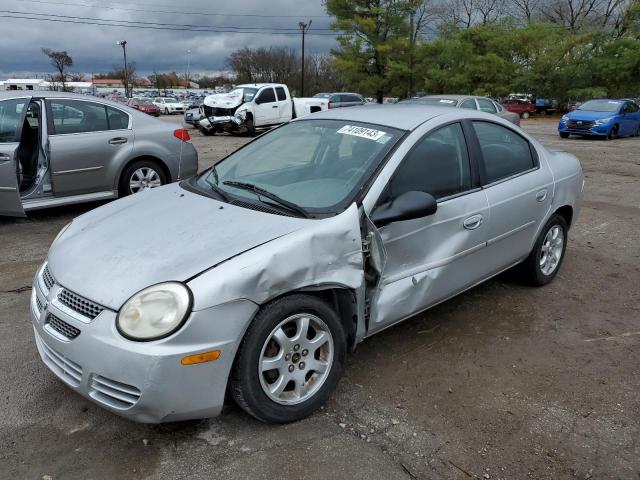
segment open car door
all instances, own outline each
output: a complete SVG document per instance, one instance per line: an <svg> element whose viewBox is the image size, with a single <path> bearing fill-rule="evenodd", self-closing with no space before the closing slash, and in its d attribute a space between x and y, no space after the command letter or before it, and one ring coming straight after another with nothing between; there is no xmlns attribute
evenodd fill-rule
<svg viewBox="0 0 640 480"><path fill-rule="evenodd" d="M20 143L22 129L30 100L30 96L20 98L13 98L0 101L0 215L15 216L25 216L20 197L19 186L19 174L17 154Z"/></svg>

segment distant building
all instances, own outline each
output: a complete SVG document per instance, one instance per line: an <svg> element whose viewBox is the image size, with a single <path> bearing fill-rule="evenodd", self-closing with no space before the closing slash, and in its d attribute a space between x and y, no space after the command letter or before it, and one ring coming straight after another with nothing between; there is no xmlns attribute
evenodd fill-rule
<svg viewBox="0 0 640 480"><path fill-rule="evenodd" d="M45 90L49 89L49 83L43 79L17 79L13 78L2 81L2 90Z"/></svg>

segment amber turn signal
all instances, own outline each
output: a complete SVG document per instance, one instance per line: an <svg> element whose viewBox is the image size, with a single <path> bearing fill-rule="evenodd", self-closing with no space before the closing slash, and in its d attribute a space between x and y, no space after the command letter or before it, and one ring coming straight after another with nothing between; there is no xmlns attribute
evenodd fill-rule
<svg viewBox="0 0 640 480"><path fill-rule="evenodd" d="M192 365L197 364L204 363L217 360L221 354L220 350L213 350L213 351L196 354L187 356L181 359L181 365Z"/></svg>

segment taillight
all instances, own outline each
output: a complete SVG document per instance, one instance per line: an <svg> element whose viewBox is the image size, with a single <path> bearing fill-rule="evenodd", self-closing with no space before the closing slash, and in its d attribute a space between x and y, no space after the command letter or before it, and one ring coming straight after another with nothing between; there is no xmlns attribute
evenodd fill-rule
<svg viewBox="0 0 640 480"><path fill-rule="evenodd" d="M189 142L191 140L190 137L188 130L184 129L176 129L178 130L174 130L173 135L177 138L185 142Z"/></svg>

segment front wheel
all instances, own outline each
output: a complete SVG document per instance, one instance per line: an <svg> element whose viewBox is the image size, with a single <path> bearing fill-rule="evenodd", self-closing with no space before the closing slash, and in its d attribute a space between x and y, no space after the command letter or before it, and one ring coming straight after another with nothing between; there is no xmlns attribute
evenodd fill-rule
<svg viewBox="0 0 640 480"><path fill-rule="evenodd" d="M521 272L524 280L528 283L538 286L546 285L553 280L558 272L564 257L567 241L567 235L568 227L564 217L558 214L554 214L545 225L540 234L529 256L521 265Z"/></svg>
<svg viewBox="0 0 640 480"><path fill-rule="evenodd" d="M561 132L560 131L559 136L564 139L569 138L570 134L566 132Z"/></svg>
<svg viewBox="0 0 640 480"><path fill-rule="evenodd" d="M234 364L231 379L231 393L237 404L248 413L261 421L273 423L288 423L307 417L324 404L337 384L343 372L346 353L345 334L338 316L329 305L315 297L302 294L297 294L276 300L266 306L258 313L247 331Z"/></svg>
<svg viewBox="0 0 640 480"><path fill-rule="evenodd" d="M610 130L606 138L607 140L611 140L616 138L618 137L619 129L618 125L614 125Z"/></svg>
<svg viewBox="0 0 640 480"><path fill-rule="evenodd" d="M164 113L165 115L169 115L169 113L170 113L168 108L165 108Z"/></svg>
<svg viewBox="0 0 640 480"><path fill-rule="evenodd" d="M530 113L528 111L524 111L523 113L522 111L521 118L524 119L528 119L530 117Z"/></svg>

